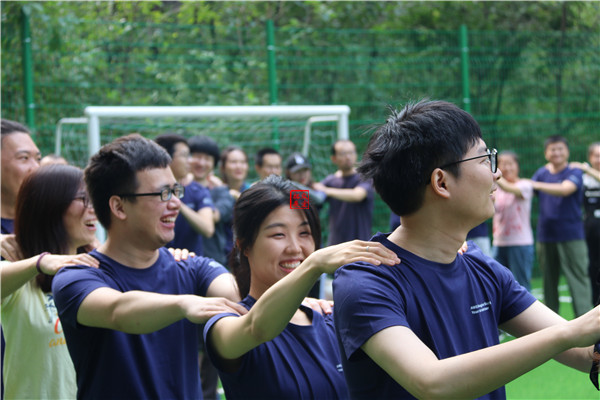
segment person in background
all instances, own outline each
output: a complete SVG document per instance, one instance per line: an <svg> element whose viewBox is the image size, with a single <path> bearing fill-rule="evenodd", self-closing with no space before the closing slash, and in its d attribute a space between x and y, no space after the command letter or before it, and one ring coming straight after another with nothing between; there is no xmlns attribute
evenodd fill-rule
<svg viewBox="0 0 600 400"><path fill-rule="evenodd" d="M213 170L217 167L220 157L220 153L217 143L212 139L206 136L194 136L187 141L190 148L190 165L193 178L197 183L209 189L214 207L214 214L215 232L211 238L204 238L204 256L212 258L223 265L227 263L225 250L227 233L226 227L231 225L233 211L234 199L229 192L229 188L213 175ZM218 374L216 369L205 354L203 336L201 331L199 337L199 359L203 398L207 400L217 399Z"/></svg>
<svg viewBox="0 0 600 400"><path fill-rule="evenodd" d="M390 232L395 230L401 223L400 217L392 211L390 214L389 224L390 226Z"/></svg>
<svg viewBox="0 0 600 400"><path fill-rule="evenodd" d="M540 268L543 274L544 302L551 309L558 313L559 307L558 285L560 272L564 273L573 302L572 303L575 315L579 317L592 308L591 286L588 271L588 249L585 240L582 211L583 195L583 171L569 166L569 149L567 140L563 136L556 135L547 138L544 144L544 155L548 163L537 170L532 177L532 185L539 199L539 216L537 226L537 251Z"/></svg>
<svg viewBox="0 0 600 400"><path fill-rule="evenodd" d="M256 154L255 159L255 169L259 177L259 181L267 177L272 174L280 176L282 172L282 158L278 151L272 148L261 148Z"/></svg>
<svg viewBox="0 0 600 400"><path fill-rule="evenodd" d="M491 247L491 242L488 233L488 228L487 223L486 221L473 228L467 235L466 241L471 241L481 249L483 253L488 256L492 256Z"/></svg>
<svg viewBox="0 0 600 400"><path fill-rule="evenodd" d="M588 248L589 266L589 274L592 285L592 301L595 303L600 303L600 142L593 142L588 149L588 163L571 162L570 165L581 170L585 173L583 177L584 197L584 205L585 219L584 223L585 235Z"/></svg>
<svg viewBox="0 0 600 400"><path fill-rule="evenodd" d="M234 225L236 244L230 267L237 279L243 306L249 310L247 315L222 314L210 319L205 328L205 338L208 353L219 371L227 399L342 399L348 397L340 362L340 358L331 315L322 315L300 304L321 273L330 273L346 261L363 261L394 266L401 261L391 251L376 243L356 241L318 250L320 243L319 218L314 208L291 209L289 205L290 192L296 188L292 183L277 176L270 176L242 193L234 209ZM382 269L391 267L380 265Z"/></svg>
<svg viewBox="0 0 600 400"><path fill-rule="evenodd" d="M40 162L40 166L43 166L53 164L59 164L68 165L68 163L65 158L59 155L53 154L48 154L42 158Z"/></svg>
<svg viewBox="0 0 600 400"><path fill-rule="evenodd" d="M357 159L356 147L353 142L346 140L338 140L331 147L331 160L339 169L333 174L327 176L322 182L314 184L315 189L323 192L328 196L329 206L329 245L345 242L355 239L367 240L371 235L372 220L374 201L374 191L372 185L369 181L364 181L356 171L355 166Z"/></svg>
<svg viewBox="0 0 600 400"><path fill-rule="evenodd" d="M479 398L500 399L506 397L504 385L551 359L588 373L593 362L592 345L600 339L600 307L570 321L565 320L540 302L516 281L509 270L473 246L463 254L457 254L470 230L494 214L494 193L502 172L497 169L496 150L487 148L478 124L470 115L453 104L441 101L419 101L392 113L372 136L358 171L373 182L382 199L402 220L402 224L391 234L378 234L372 239L395 252L402 261L400 265L387 268L363 262L353 262L337 269L334 281L335 325L341 349L343 368L351 398L441 398L450 399ZM500 344L498 334L499 327L517 338Z"/></svg>
<svg viewBox="0 0 600 400"><path fill-rule="evenodd" d="M300 153L294 152L286 159L285 177L290 180L301 190L309 190L309 198L311 206L316 206L319 211L324 204L326 197L324 193L314 189L314 182L312 176L311 164L307 158Z"/></svg>
<svg viewBox="0 0 600 400"><path fill-rule="evenodd" d="M0 142L0 217L0 226L1 230L0 237L1 259L16 260L21 258L13 233L17 193L24 178L40 166L41 153L32 139L28 128L17 122L6 119L0 119L0 126L1 137ZM3 368L4 352L5 346L3 333L0 328L0 372ZM2 380L0 394L4 395L4 384Z"/></svg>
<svg viewBox="0 0 600 400"><path fill-rule="evenodd" d="M197 325L222 312L247 313L236 303L239 299L234 279L225 268L213 260L198 256L177 262L164 246L173 239L175 223L185 189L176 180L170 167L172 160L164 149L152 141L134 134L119 138L101 148L90 160L85 170L85 182L98 219L107 232L107 240L90 254L99 261L99 269L79 265L63 267L54 277L52 289L68 347L77 374L78 398L144 398L185 399L202 398L197 353L198 330Z"/></svg>
<svg viewBox="0 0 600 400"><path fill-rule="evenodd" d="M531 203L533 196L533 187L530 180L519 179L519 162L517 154L511 151L502 151L498 156L498 167L502 172L502 178L497 181L499 187L495 195L495 212L493 218L493 258L510 269L518 282L528 290L532 290L530 284L534 258L534 240L531 225Z"/></svg>
<svg viewBox="0 0 600 400"><path fill-rule="evenodd" d="M87 254L77 254L86 251L83 247L94 242L96 217L89 201L83 181L83 172L74 166L51 165L37 169L25 178L18 193L15 212L15 226L16 240L24 259L13 262L5 261L0 262L0 274L2 305L1 321L6 340L3 377L6 399L62 399L75 398L77 390L75 372L67 347L51 289L52 277L62 266L70 264L83 264L94 267L98 267L98 261Z"/></svg>
<svg viewBox="0 0 600 400"><path fill-rule="evenodd" d="M213 203L208 189L194 181L186 181L190 166L189 161L190 151L186 140L183 136L175 134L163 134L156 137L155 141L167 151L172 160L170 167L176 180L185 188L185 193L181 201L181 211L175 223L175 238L167 244L167 247L186 249L193 252L197 255L204 255L203 237L211 238L214 233Z"/></svg>
<svg viewBox="0 0 600 400"><path fill-rule="evenodd" d="M242 192L251 186L246 180L249 167L247 155L243 149L237 146L229 146L221 152L220 166L221 180L226 184L233 199L237 200ZM231 223L227 223L225 226L226 239L224 252L229 255L233 247L233 229Z"/></svg>

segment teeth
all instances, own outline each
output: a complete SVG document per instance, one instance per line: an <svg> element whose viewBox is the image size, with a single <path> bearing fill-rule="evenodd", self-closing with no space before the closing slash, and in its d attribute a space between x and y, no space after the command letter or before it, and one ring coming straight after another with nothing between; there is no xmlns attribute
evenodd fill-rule
<svg viewBox="0 0 600 400"><path fill-rule="evenodd" d="M298 267L301 263L300 261L296 261L298 262L290 263L280 263L280 265L284 268L289 269L293 269Z"/></svg>
<svg viewBox="0 0 600 400"><path fill-rule="evenodd" d="M163 218L162 221L165 222L170 223L174 223L176 219L176 217L170 217L166 218Z"/></svg>

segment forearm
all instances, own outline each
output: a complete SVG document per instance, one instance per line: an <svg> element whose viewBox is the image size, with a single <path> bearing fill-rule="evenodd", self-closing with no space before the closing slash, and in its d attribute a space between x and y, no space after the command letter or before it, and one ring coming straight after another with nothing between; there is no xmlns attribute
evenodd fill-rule
<svg viewBox="0 0 600 400"><path fill-rule="evenodd" d="M337 188L325 187L323 191L328 197L331 197L341 201L350 202L358 202L363 201L367 197L367 193L365 189L359 187L351 189L345 189Z"/></svg>
<svg viewBox="0 0 600 400"><path fill-rule="evenodd" d="M203 208L196 212L192 209L186 205L182 203L180 211L184 217L188 222L194 231L206 237L211 237L214 233L214 225L212 211L213 210L208 207Z"/></svg>
<svg viewBox="0 0 600 400"><path fill-rule="evenodd" d="M575 192L576 188L575 184L569 181L564 181L560 183L551 183L535 181L532 181L532 185L534 189L548 194L556 196L565 197L570 195Z"/></svg>
<svg viewBox="0 0 600 400"><path fill-rule="evenodd" d="M90 293L81 304L77 316L78 322L83 325L116 330L131 334L144 334L156 331L184 318L183 303L189 295L169 295L139 291L130 291L122 293L108 288L100 288Z"/></svg>
<svg viewBox="0 0 600 400"><path fill-rule="evenodd" d="M510 193L514 194L519 197L523 198L521 190L516 184L509 182L505 179L500 178L497 182L498 186L503 190Z"/></svg>
<svg viewBox="0 0 600 400"><path fill-rule="evenodd" d="M36 264L39 256L35 256L30 258L13 262L2 262L0 268L0 287L2 299L13 293L37 275Z"/></svg>

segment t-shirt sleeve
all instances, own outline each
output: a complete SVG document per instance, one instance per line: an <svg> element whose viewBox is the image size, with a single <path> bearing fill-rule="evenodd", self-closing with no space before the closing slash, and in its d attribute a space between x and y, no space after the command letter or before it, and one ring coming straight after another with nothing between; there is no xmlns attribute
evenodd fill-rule
<svg viewBox="0 0 600 400"><path fill-rule="evenodd" d="M78 327L77 320L77 314L81 303L91 292L99 288L109 286L99 275L96 269L85 266L69 266L63 268L55 275L52 285L52 290L55 302L59 315L62 324Z"/></svg>
<svg viewBox="0 0 600 400"><path fill-rule="evenodd" d="M216 354L209 338L209 332L216 322L225 317L239 317L239 315L232 313L223 313L217 315L213 317L205 324L203 332L204 341L206 349L207 354L209 358L213 364L217 369L221 369L220 367L219 358Z"/></svg>
<svg viewBox="0 0 600 400"><path fill-rule="evenodd" d="M384 329L393 326L409 326L406 317L405 300L398 288L394 286L390 279L382 275L372 268L363 266L357 263L344 266L336 271L333 287L335 326L346 356L349 360L371 336Z"/></svg>
<svg viewBox="0 0 600 400"><path fill-rule="evenodd" d="M218 262L210 258L197 256L186 261L191 265L195 277L196 285L195 293L201 296L205 296L212 281L220 275L228 272L224 266Z"/></svg>
<svg viewBox="0 0 600 400"><path fill-rule="evenodd" d="M570 173L569 174L566 179L572 182L580 189L583 185L583 172L580 170L573 168L572 168Z"/></svg>

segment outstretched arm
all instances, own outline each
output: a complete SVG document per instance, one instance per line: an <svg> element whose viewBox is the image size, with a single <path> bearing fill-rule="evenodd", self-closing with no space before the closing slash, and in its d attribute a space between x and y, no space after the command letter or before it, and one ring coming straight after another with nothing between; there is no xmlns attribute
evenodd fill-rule
<svg viewBox="0 0 600 400"><path fill-rule="evenodd" d="M551 195L563 197L569 196L577 190L577 185L569 180L565 180L560 183L551 183L535 181L531 181L534 189Z"/></svg>
<svg viewBox="0 0 600 400"><path fill-rule="evenodd" d="M13 262L2 262L0 269L0 287L2 299L13 293L22 286L28 282L38 274L36 266L39 260L40 271L48 275L54 275L63 267L69 265L85 265L97 268L99 264L98 260L88 254L68 255L58 255L47 254L43 255L39 255L26 259Z"/></svg>
<svg viewBox="0 0 600 400"><path fill-rule="evenodd" d="M571 365L591 367L592 357L591 345L600 339L600 308L596 308L583 316L569 322L550 316L551 311L542 309L541 303L534 303L530 308L505 325L513 332L532 333L509 342L441 360L407 327L397 326L387 328L373 335L361 348L397 382L417 398L474 398L488 393L509 382L554 357ZM573 349L577 347L588 347L585 349Z"/></svg>
<svg viewBox="0 0 600 400"><path fill-rule="evenodd" d="M356 240L316 251L304 260L301 265L266 291L252 308L248 314L242 317L223 318L216 322L210 331L208 338L212 347L221 358L234 363L250 350L267 341L271 340L281 333L297 310L302 301L316 280L324 273L331 273L344 264L359 261L365 261L377 265L381 264L394 265L400 262L395 253L378 243L367 242Z"/></svg>
<svg viewBox="0 0 600 400"><path fill-rule="evenodd" d="M180 211L184 217L195 231L208 238L212 237L214 233L214 220L213 211L211 207L204 207L197 211L195 211L191 208L183 203L181 203Z"/></svg>
<svg viewBox="0 0 600 400"><path fill-rule="evenodd" d="M579 162L571 162L570 165L571 167L579 169L596 179L596 180L600 181L600 171L597 170L593 168L586 162L581 163Z"/></svg>
<svg viewBox="0 0 600 400"><path fill-rule="evenodd" d="M150 333L161 329L184 318L194 323L204 323L211 317L218 314L228 312L243 314L247 312L245 308L234 302L223 298L214 298L191 295L173 295L139 291L122 292L106 287L101 287L90 292L81 303L77 313L77 322L87 326L111 329L133 334L141 334Z"/></svg>
<svg viewBox="0 0 600 400"><path fill-rule="evenodd" d="M500 179L496 181L499 187L506 192L512 193L520 198L524 198L521 189L514 183L510 182L503 178L500 178Z"/></svg>

